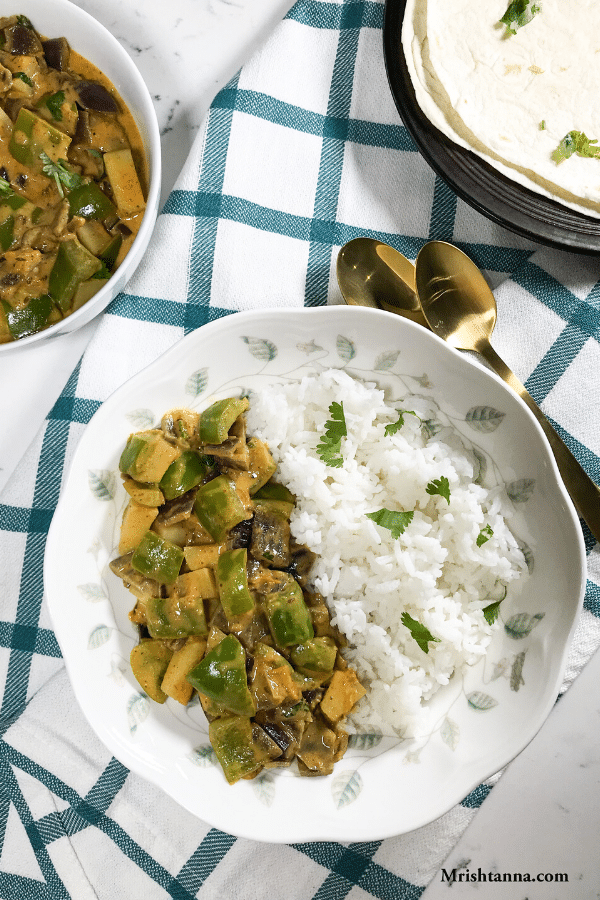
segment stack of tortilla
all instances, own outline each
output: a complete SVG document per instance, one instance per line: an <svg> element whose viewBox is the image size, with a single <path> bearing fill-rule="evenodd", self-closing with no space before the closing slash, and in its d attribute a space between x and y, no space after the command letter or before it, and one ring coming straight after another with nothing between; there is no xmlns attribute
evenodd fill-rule
<svg viewBox="0 0 600 900"><path fill-rule="evenodd" d="M600 141L600 0L535 0L535 14L512 35L501 21L511 3L507 0L407 0L402 36L402 45L419 105L431 122L450 139L479 155L509 178L581 212L600 218L600 159L574 153L558 164L552 156L566 136L576 131L591 141Z"/></svg>

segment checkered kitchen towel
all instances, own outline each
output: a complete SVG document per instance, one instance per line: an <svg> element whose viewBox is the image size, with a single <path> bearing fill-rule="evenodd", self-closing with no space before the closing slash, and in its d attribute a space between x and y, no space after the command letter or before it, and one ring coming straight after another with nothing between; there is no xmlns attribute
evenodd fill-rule
<svg viewBox="0 0 600 900"><path fill-rule="evenodd" d="M463 247L494 280L501 315L494 344L526 383L590 474L600 482L599 380L600 261L539 249L489 223L461 202L423 162L396 114L385 78L382 51L383 5L375 0L299 0L259 54L217 95L184 170L159 219L154 239L138 273L102 318L89 348L0 498L0 670L3 684L0 745L0 897L22 900L126 900L172 898L263 900L408 900L420 896L491 788L482 784L440 820L409 835L367 844L264 845L231 837L199 821L132 774L100 745L75 703L43 600L42 567L45 539L71 453L90 417L112 391L187 333L222 315L242 309L312 305L341 302L333 273L338 247L351 238L372 234L413 258L427 239L447 239ZM586 528L589 574L587 597L569 661L566 683L572 680L600 642L600 557Z"/></svg>

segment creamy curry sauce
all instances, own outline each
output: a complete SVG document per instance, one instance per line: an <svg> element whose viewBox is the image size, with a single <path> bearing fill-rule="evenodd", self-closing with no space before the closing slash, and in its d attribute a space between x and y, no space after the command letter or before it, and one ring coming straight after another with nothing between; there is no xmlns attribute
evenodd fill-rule
<svg viewBox="0 0 600 900"><path fill-rule="evenodd" d="M67 46L63 38L48 42L51 46L62 40L62 71L47 64L48 41L32 29L32 52L16 53L12 31L30 27L22 16L0 19L0 232L0 344L22 338L51 325L74 312L101 288L126 256L142 223L148 188L148 169L141 138L134 119L111 81L97 67ZM82 85L90 87L80 94Z"/></svg>

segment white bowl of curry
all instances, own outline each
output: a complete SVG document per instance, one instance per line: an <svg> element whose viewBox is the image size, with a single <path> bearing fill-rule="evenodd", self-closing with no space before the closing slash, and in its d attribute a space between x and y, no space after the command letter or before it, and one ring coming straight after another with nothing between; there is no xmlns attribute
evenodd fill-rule
<svg viewBox="0 0 600 900"><path fill-rule="evenodd" d="M78 329L96 317L124 287L143 256L155 223L159 203L161 168L159 131L155 111L146 85L126 51L100 23L67 0L23 0L16 4L14 14L0 18L0 354Z"/></svg>

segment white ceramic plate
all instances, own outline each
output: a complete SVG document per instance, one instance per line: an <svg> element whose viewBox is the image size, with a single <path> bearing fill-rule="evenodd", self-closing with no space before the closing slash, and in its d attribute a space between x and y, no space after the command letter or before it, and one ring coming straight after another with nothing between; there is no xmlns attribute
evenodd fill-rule
<svg viewBox="0 0 600 900"><path fill-rule="evenodd" d="M76 449L48 537L44 575L49 608L77 699L95 731L115 756L130 769L162 787L167 794L211 825L235 835L272 842L319 840L360 841L379 839L416 829L440 816L520 752L543 724L560 689L568 647L581 605L585 583L585 556L580 527L540 428L522 402L495 376L408 320L376 310L337 306L322 308L234 314L193 332L109 398L92 419ZM284 381L334 366L392 389L395 397L416 394L430 398L435 412L427 427L452 429L475 449L488 485L503 486L516 507L510 526L524 545L531 571L517 600L507 597L501 608L501 621L486 659L433 698L431 735L419 746L374 734L358 735L330 777L303 778L288 770L271 770L252 780L228 786L208 744L206 723L200 705L154 704L142 693L129 668L128 657L137 636L127 617L133 599L107 567L116 550L125 496L118 473L118 459L129 432L153 426L169 408L185 405L201 409L218 397L256 391L272 381Z"/></svg>

